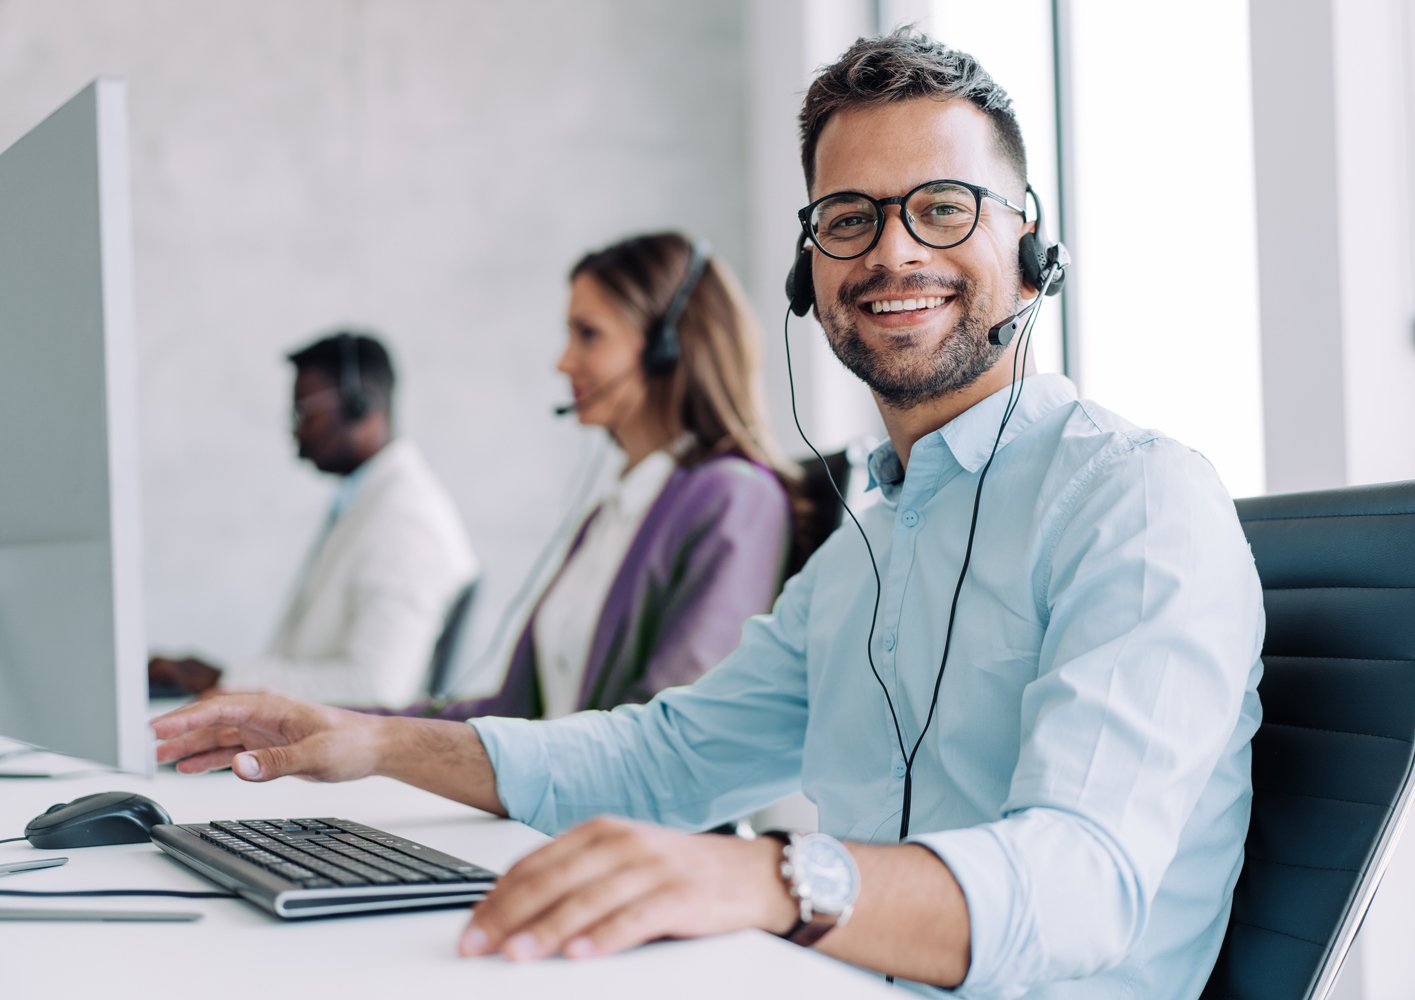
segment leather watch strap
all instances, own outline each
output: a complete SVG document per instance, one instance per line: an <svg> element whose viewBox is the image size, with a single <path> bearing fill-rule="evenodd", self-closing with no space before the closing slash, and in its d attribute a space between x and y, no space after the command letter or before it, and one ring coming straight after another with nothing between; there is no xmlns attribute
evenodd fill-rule
<svg viewBox="0 0 1415 1000"><path fill-rule="evenodd" d="M829 931L835 927L839 920L838 915L817 913L812 908L809 902L801 899L797 892L796 887L783 870L782 875L787 891L800 907L800 914L791 928L780 936L785 940L803 947L810 947ZM793 836L789 831L779 830L766 830L759 835L780 841L785 848L791 845Z"/></svg>

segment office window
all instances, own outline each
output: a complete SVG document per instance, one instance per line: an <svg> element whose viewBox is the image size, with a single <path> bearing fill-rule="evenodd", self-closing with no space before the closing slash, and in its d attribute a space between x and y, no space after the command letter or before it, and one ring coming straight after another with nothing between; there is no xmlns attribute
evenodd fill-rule
<svg viewBox="0 0 1415 1000"><path fill-rule="evenodd" d="M1156 427L1205 453L1235 495L1261 493L1264 488L1247 2L1200 0L1184 5L1061 3L1055 4L1069 21L1068 71L1072 89L1062 124L1072 152L1065 171L1073 198L1065 207L1067 241L1075 262L1066 287L1074 325L1063 353L1060 308L1050 302L1037 327L1034 351L1041 371L1066 371L1086 395L1141 425ZM912 21L941 41L974 54L1011 94L1027 142L1031 180L1043 200L1053 237L1060 231L1052 0L996 0L985 5L953 0L892 0L881 5L884 30Z"/></svg>
<svg viewBox="0 0 1415 1000"><path fill-rule="evenodd" d="M986 5L964 0L888 0L881 4L881 30L890 31L903 24L914 24L937 40L973 55L1009 93L1026 142L1030 180L1042 203L1045 221L1053 239L1058 235L1058 177L1057 172L1051 0L991 0ZM1034 328L1032 352L1040 371L1063 372L1062 321L1059 299L1051 298Z"/></svg>
<svg viewBox="0 0 1415 1000"><path fill-rule="evenodd" d="M1077 322L1074 372L1084 393L1142 425L1156 427L1206 454L1235 496L1264 492L1249 42L1248 4L1221 0L1197 0L1181 5L1073 3L1070 8L1070 73L1074 88L1068 127L1074 153L1071 175L1076 197L1070 211Z"/></svg>

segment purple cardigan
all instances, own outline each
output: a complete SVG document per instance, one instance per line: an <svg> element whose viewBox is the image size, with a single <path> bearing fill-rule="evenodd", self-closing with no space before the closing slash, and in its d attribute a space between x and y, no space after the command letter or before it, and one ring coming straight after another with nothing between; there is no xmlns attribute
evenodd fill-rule
<svg viewBox="0 0 1415 1000"><path fill-rule="evenodd" d="M772 473L737 456L724 456L674 470L640 526L611 585L591 643L577 709L608 709L623 703L647 701L663 688L692 682L737 647L743 622L750 616L768 611L779 589L792 533L791 507L786 492ZM490 698L438 703L426 702L388 713L462 720L479 716L539 717L544 713L532 636L543 593L515 645L501 690ZM580 546L593 514L580 529L570 549L571 556Z"/></svg>

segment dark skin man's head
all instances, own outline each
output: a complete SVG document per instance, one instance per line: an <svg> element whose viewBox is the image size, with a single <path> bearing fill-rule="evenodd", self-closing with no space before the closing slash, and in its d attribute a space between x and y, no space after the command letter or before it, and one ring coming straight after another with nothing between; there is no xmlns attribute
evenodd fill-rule
<svg viewBox="0 0 1415 1000"><path fill-rule="evenodd" d="M361 416L352 415L345 404L337 376L314 367L298 369L294 385L292 429L300 457L309 461L322 472L339 475L349 475L385 446L392 436L387 409L373 407Z"/></svg>

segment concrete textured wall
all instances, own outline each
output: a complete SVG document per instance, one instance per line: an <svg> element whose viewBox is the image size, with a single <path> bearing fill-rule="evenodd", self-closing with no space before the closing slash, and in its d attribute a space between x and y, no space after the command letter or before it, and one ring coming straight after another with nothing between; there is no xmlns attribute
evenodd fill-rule
<svg viewBox="0 0 1415 1000"><path fill-rule="evenodd" d="M148 626L153 645L231 660L260 648L324 511L333 483L295 461L287 429L290 374L282 354L333 323L364 323L386 331L403 379L397 417L447 481L489 572L475 630L482 639L566 505L567 472L590 441L589 433L550 417L566 388L552 367L562 343L566 269L583 250L633 231L679 225L703 234L739 269L745 255L743 8L740 3L669 4L643 0L543 0L534 4L425 0L0 0L0 149L100 74L129 80Z"/></svg>

